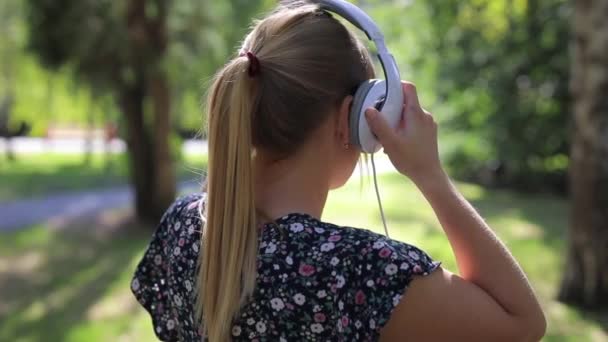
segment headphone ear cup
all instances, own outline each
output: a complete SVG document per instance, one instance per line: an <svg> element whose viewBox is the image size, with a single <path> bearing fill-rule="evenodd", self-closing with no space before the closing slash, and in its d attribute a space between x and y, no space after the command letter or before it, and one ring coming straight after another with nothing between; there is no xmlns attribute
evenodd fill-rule
<svg viewBox="0 0 608 342"><path fill-rule="evenodd" d="M363 114L365 109L363 107L370 92L378 82L378 80L367 80L358 87L353 99L353 102L350 110L349 119L350 140L353 145L361 147L360 136L359 132L360 120L365 120L362 116L362 112Z"/></svg>

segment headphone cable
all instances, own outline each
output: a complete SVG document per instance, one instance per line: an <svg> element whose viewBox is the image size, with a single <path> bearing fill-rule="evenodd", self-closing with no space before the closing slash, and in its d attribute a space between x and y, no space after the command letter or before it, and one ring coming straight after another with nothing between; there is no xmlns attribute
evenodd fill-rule
<svg viewBox="0 0 608 342"><path fill-rule="evenodd" d="M374 159L374 155L372 152L371 156L371 160L373 176L374 185L377 199L381 216L382 221L386 237L390 239L388 231L385 217L384 212L381 201L377 180L377 176L375 164Z"/></svg>

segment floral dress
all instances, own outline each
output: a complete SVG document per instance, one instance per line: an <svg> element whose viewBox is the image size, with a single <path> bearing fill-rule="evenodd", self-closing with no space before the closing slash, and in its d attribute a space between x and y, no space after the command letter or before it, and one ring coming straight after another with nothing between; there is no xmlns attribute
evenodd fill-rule
<svg viewBox="0 0 608 342"><path fill-rule="evenodd" d="M259 237L259 243L257 283L251 299L240 311L232 325L233 341L375 341L415 275L428 275L440 265L418 248L363 229L339 226L324 222L305 214L292 213L262 227ZM135 272L131 285L131 289L139 303L150 313L157 338L166 341L201 341L194 311L195 282L198 256L200 251L201 208L204 204L205 194L197 194L178 199L166 212Z"/></svg>

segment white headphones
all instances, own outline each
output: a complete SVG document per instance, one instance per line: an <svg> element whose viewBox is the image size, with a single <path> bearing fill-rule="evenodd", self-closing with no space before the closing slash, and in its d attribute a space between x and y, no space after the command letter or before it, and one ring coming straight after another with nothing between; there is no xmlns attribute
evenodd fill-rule
<svg viewBox="0 0 608 342"><path fill-rule="evenodd" d="M363 31L371 41L373 41L378 51L378 56L384 72L385 80L373 79L368 80L359 85L353 99L353 103L349 117L350 137L352 144L360 146L365 153L376 153L381 146L370 129L364 115L366 108L374 107L383 113L390 125L396 128L399 123L403 106L403 95L399 71L394 58L387 49L383 35L376 23L362 10L356 6L344 0L314 0L310 1L317 4L324 10L336 13Z"/></svg>

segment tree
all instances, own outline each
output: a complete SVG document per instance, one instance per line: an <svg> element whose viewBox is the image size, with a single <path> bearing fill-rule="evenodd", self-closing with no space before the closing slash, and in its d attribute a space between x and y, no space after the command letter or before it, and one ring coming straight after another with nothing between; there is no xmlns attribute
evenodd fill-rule
<svg viewBox="0 0 608 342"><path fill-rule="evenodd" d="M11 142L11 138L25 134L28 130L28 126L26 122L21 122L16 126L11 124L11 116L14 104L15 93L14 86L15 78L14 74L16 58L21 44L19 31L17 23L21 15L22 7L20 1L10 1L0 3L0 37L4 37L0 46L0 138L4 138L6 143L6 154L8 160L14 160L15 156L12 150Z"/></svg>
<svg viewBox="0 0 608 342"><path fill-rule="evenodd" d="M165 57L168 44L167 18L169 9L169 0L133 0L123 1L101 0L28 0L29 47L40 59L45 66L54 69L66 64L73 65L77 77L87 82L93 88L107 89L113 92L125 120L132 182L135 190L135 206L137 215L144 220L157 220L174 198L175 192L175 175L169 147L170 125L170 98L168 81L165 69Z"/></svg>
<svg viewBox="0 0 608 342"><path fill-rule="evenodd" d="M494 172L494 183L531 190L542 188L561 191L565 189L568 160L568 140L567 131L569 114L568 71L568 26L571 10L568 0L485 0L473 1L445 0L423 2L430 12L432 36L426 44L428 48L416 48L428 52L419 56L422 68L430 62L437 64L437 79L435 88L439 103L446 103L441 115L453 130L464 132L462 142L447 161L459 177L477 179L489 169Z"/></svg>
<svg viewBox="0 0 608 342"><path fill-rule="evenodd" d="M608 95L608 27L608 0L576 0L572 43L573 49L571 90L574 101L574 133L571 151L570 181L571 185L572 217L569 232L569 242L566 268L559 296L562 301L592 308L608 308L608 229Z"/></svg>

